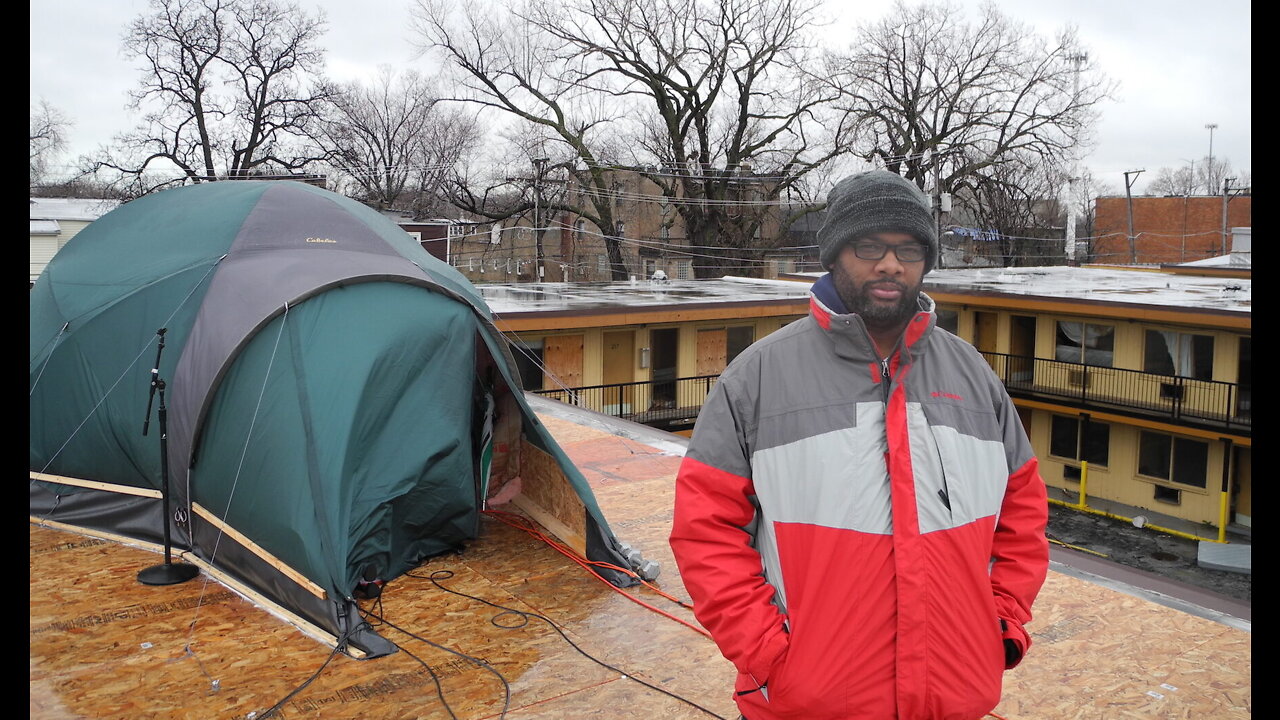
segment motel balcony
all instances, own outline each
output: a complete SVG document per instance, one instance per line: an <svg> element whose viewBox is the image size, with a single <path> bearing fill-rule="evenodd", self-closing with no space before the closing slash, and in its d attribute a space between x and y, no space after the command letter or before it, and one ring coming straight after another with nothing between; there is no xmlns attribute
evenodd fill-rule
<svg viewBox="0 0 1280 720"><path fill-rule="evenodd" d="M1070 362L990 352L982 352L1012 397L1052 401L1087 410L1103 410L1209 429L1230 430L1251 435L1251 391L1248 385Z"/></svg>
<svg viewBox="0 0 1280 720"><path fill-rule="evenodd" d="M1198 427L1251 434L1251 393L1249 387L1239 384L1000 353L982 353L1012 397L1049 401L1084 410L1107 411ZM719 375L704 376L533 391L544 397L667 430L677 431L690 428Z"/></svg>

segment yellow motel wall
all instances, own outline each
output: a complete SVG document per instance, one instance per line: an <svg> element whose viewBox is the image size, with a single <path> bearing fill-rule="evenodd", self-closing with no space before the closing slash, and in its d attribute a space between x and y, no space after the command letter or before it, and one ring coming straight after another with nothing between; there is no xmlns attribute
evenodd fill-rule
<svg viewBox="0 0 1280 720"><path fill-rule="evenodd" d="M652 379L654 332L665 329L676 329L676 377L689 377L720 373L724 368L724 363L700 354L699 334L708 331L726 330L731 327L750 327L755 342L801 316L787 315L770 317L689 322L656 323L641 325L615 325L577 328L561 331L522 331L513 334L517 341L533 345L540 343L545 347L557 338L581 338L581 361L568 368L553 368L548 360L548 368L561 378L581 376L581 387L626 382L648 381ZM616 333L629 333L634 348L624 368L619 368L617 355L610 354L607 360L606 335L616 340ZM648 349L648 367L642 367L642 361Z"/></svg>
<svg viewBox="0 0 1280 720"><path fill-rule="evenodd" d="M1100 498L1194 522L1217 526L1220 512L1223 464L1229 458L1226 444L1220 441L1208 440L1208 456L1205 489L1145 476L1138 473L1139 427L1108 421L1110 429L1109 458L1106 466L1090 463L1087 468L1086 493L1089 499ZM1081 463L1075 460L1055 457L1050 451L1051 422L1054 414L1072 417L1079 416L1065 411L1058 413L1033 409L1030 435L1034 452L1040 461L1041 473L1049 489L1049 498L1075 503L1082 482L1065 477L1066 468L1081 468ZM1179 491L1179 502L1175 504L1156 499L1156 486ZM1248 488L1248 468L1237 462L1236 476L1246 479L1241 488ZM1249 457L1249 448L1241 448L1245 457ZM1237 498L1237 513L1244 513ZM1054 489L1069 490L1069 495Z"/></svg>
<svg viewBox="0 0 1280 720"><path fill-rule="evenodd" d="M1219 526L1224 466L1230 483L1231 502L1228 522L1251 523L1251 441L1248 435L1223 434L1236 439L1228 446L1219 435L1180 426L1172 419L1140 420L1119 415L1091 412L1094 421L1106 421L1110 428L1107 464L1089 466L1086 495L1200 523ZM671 313L669 322L628 323L625 319L601 316L594 327L585 318L507 334L523 342L544 347L548 369L573 387L653 380L657 330L676 330L675 378L717 374L724 368L723 329L749 326L755 342L803 315L793 312L769 311L757 308L741 312L738 317L690 318ZM1113 327L1113 369L1143 370L1146 329L1210 335L1214 340L1212 380L1231 383L1238 382L1240 343L1251 331L1234 318L1215 328L1210 317L1198 316L1193 323L1179 324L1167 312L1155 321L1123 315L1124 309L1112 308L1109 317L1096 305L1081 307L1079 314L1018 307L975 306L939 299L939 310L953 310L956 333L984 351L1017 355L1032 351L1040 359L1055 360L1058 320ZM1207 445L1207 465L1204 489L1138 474L1140 439L1143 430L1204 441ZM1050 455L1052 416L1080 417L1080 410L1047 398L1034 402L1017 401L1052 498L1074 501L1080 482L1064 477L1064 468L1079 468L1078 460ZM1150 400L1160 393L1160 379L1129 376L1122 386L1117 373L1104 368L1090 368L1096 388L1114 380L1130 400ZM637 388L627 401L645 409L651 402L648 388ZM1200 402L1195 388L1188 386L1184 408ZM1068 390L1066 376L1057 379L1036 377L1036 384L1059 383ZM1034 318L1034 337L1030 337L1029 321L1017 318Z"/></svg>
<svg viewBox="0 0 1280 720"><path fill-rule="evenodd" d="M1110 428L1107 465L1088 465L1086 497L1104 499L1215 527L1220 524L1224 467L1229 481L1228 523L1251 524L1251 439L1226 432L1219 434L1181 427L1171 420L1156 422L1108 414L1106 421ZM1081 314L939 302L939 309L954 311L956 333L984 351L1016 355L1015 316L1035 318L1034 355L1040 359L1056 359L1057 321L1109 326L1114 329L1112 369L1144 370L1146 330L1172 331L1211 336L1214 340L1212 381L1238 383L1241 338L1249 337L1249 328L1214 327L1201 315L1194 323L1152 322L1119 315L1102 316L1097 305L1081 309ZM1204 489L1138 473L1140 439L1143 430L1206 442L1208 455ZM1079 468L1081 463L1073 458L1057 458L1050 453L1052 419L1055 414L1079 419L1081 410L1047 400L1030 403L1018 403L1051 498L1075 503L1081 482L1065 476L1066 468ZM1120 382L1121 373L1105 368L1091 368L1091 388L1123 387L1123 399L1150 402L1159 398L1161 380L1157 377L1137 379L1131 376ZM1188 382L1184 408L1217 401L1221 398ZM1072 390L1065 375L1057 379L1036 377L1036 385L1062 390ZM1164 488L1163 498L1177 497L1176 503L1156 498L1157 487ZM1236 438L1230 443L1224 442L1223 435ZM1095 423L1100 413L1089 412Z"/></svg>

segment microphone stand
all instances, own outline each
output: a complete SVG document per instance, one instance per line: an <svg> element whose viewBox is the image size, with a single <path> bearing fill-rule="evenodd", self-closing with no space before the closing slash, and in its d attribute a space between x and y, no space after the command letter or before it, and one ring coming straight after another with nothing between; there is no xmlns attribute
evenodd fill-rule
<svg viewBox="0 0 1280 720"><path fill-rule="evenodd" d="M156 361L151 373L150 393L143 431L145 437L148 432L152 403L158 391L159 396L158 415L160 442L164 552L165 558L164 563L143 569L138 573L137 578L141 583L154 586L178 584L193 579L199 572L199 568L193 564L172 563L170 523L169 484L169 471L167 453L167 408L165 402L165 383L159 376L160 358L164 348L166 328L160 328L157 332L159 338Z"/></svg>

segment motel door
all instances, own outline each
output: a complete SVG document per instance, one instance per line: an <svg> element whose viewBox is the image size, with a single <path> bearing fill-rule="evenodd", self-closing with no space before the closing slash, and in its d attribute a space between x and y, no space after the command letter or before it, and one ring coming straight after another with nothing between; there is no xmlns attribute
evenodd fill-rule
<svg viewBox="0 0 1280 720"><path fill-rule="evenodd" d="M1231 470L1232 474L1231 491L1231 521L1240 524L1251 527L1252 505L1252 498L1251 477L1252 473L1251 460L1251 447L1243 447L1235 444L1232 453Z"/></svg>
<svg viewBox="0 0 1280 720"><path fill-rule="evenodd" d="M661 328L650 331L650 340L652 348L652 362L651 377L653 384L653 405L657 408L676 408L676 387L678 352L678 328Z"/></svg>
<svg viewBox="0 0 1280 720"><path fill-rule="evenodd" d="M605 388L603 400L603 412L609 414L628 415L635 411L635 386L625 384L635 382L635 350L634 331L603 332L603 383L607 386L619 386Z"/></svg>
<svg viewBox="0 0 1280 720"><path fill-rule="evenodd" d="M997 313L977 311L975 315L975 326L974 345L980 352L989 353L997 352L997 334L998 318ZM1001 371L999 358L988 356L988 361L1003 380L1005 376Z"/></svg>
<svg viewBox="0 0 1280 720"><path fill-rule="evenodd" d="M1032 316L1013 315L1011 319L1010 356L1009 376L1004 379L1007 383L1030 387L1033 383L1036 327L1036 318Z"/></svg>

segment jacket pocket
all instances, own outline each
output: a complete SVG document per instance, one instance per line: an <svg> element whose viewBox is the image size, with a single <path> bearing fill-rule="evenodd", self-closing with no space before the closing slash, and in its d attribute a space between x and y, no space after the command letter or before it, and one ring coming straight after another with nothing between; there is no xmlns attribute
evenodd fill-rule
<svg viewBox="0 0 1280 720"><path fill-rule="evenodd" d="M763 678L757 678L748 673L739 672L737 681L735 685L735 696L746 699L750 696L757 696L762 700L768 703L770 692L770 683L776 684L778 676L788 654L789 647L783 649L771 664L768 675Z"/></svg>

